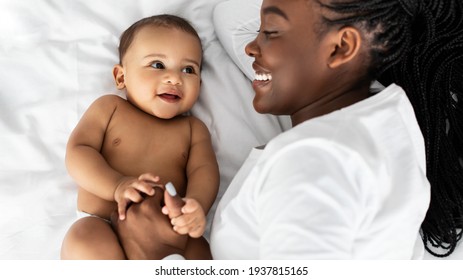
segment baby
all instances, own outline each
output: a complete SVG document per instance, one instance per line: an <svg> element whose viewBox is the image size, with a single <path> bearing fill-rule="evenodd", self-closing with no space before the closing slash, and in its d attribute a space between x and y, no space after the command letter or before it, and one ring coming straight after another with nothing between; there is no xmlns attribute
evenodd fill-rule
<svg viewBox="0 0 463 280"><path fill-rule="evenodd" d="M158 15L138 20L122 34L119 47L119 63L113 67L113 74L117 88L126 91L126 99L113 95L102 96L89 107L70 136L66 153L66 165L70 174L79 186L77 206L82 217L73 224L66 235L62 245L61 259L127 259L122 246L111 226L110 215L116 208L120 219L124 220L127 207L132 203L139 203L147 196L155 195L155 187L172 182L186 203L182 210L182 224L176 224L174 230L181 234L189 234L186 248L190 259L209 259L210 254L207 242L201 237L206 228L206 215L214 201L218 190L219 180L218 166L207 127L199 119L185 114L192 108L200 94L202 51L200 38L193 27L184 19L171 15Z"/></svg>

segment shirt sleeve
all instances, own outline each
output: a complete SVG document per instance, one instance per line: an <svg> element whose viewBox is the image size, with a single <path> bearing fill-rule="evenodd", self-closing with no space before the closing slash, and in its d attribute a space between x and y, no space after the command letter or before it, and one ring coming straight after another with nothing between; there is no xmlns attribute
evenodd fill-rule
<svg viewBox="0 0 463 280"><path fill-rule="evenodd" d="M260 240L260 259L350 259L352 255L354 238L361 208L360 193L356 179L356 168L357 164L350 153L341 148L337 149L332 146L328 148L322 145L293 145L281 150L262 167L261 178L258 182L256 197Z"/></svg>

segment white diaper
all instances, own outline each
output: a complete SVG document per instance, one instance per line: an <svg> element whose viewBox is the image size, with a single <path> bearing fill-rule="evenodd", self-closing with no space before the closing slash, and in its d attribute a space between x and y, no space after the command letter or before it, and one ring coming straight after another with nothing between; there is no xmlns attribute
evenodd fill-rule
<svg viewBox="0 0 463 280"><path fill-rule="evenodd" d="M98 218L106 222L111 224L111 221L107 219L100 217L94 214L90 214L79 210L76 210L78 219L88 217L93 217Z"/></svg>

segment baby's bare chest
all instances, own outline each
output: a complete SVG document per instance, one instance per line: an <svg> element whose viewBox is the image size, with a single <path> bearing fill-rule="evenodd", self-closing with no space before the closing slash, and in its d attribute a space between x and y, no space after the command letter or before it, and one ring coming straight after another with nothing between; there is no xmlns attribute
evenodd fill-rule
<svg viewBox="0 0 463 280"><path fill-rule="evenodd" d="M109 164L114 168L125 175L138 176L143 173L150 172L160 176L167 180L171 177L180 177L185 176L185 169L189 154L191 136L189 123L186 118L167 120L157 119L147 114L140 112L128 109L115 112L107 129L101 152Z"/></svg>

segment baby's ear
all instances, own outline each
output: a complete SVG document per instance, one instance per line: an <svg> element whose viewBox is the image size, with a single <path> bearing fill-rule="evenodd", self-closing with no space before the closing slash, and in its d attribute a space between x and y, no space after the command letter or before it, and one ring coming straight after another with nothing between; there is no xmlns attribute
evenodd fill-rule
<svg viewBox="0 0 463 280"><path fill-rule="evenodd" d="M113 75L116 85L117 88L120 89L124 89L125 87L125 83L124 70L122 66L123 65L117 64L113 67Z"/></svg>
<svg viewBox="0 0 463 280"><path fill-rule="evenodd" d="M328 64L329 68L336 68L349 62L359 54L360 47L362 43L361 33L356 29L352 27L344 27L337 32L331 35L332 37L332 52L329 59Z"/></svg>

